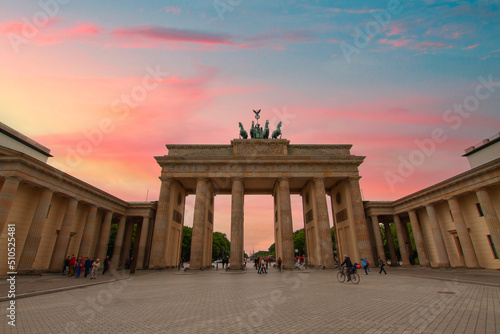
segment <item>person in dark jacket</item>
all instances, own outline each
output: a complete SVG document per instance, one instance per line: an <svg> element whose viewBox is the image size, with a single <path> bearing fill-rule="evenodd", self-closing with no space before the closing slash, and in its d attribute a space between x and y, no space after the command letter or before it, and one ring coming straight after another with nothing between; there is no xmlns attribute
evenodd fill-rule
<svg viewBox="0 0 500 334"><path fill-rule="evenodd" d="M84 266L85 268L84 277L87 277L90 271L92 266L92 262L90 258L91 257L87 257L85 261L85 265Z"/></svg>
<svg viewBox="0 0 500 334"><path fill-rule="evenodd" d="M348 255L346 255L344 256L344 260L341 264L341 266L345 265L346 269L347 279L348 283L351 279L351 272L353 265L350 258L349 259Z"/></svg>
<svg viewBox="0 0 500 334"><path fill-rule="evenodd" d="M105 272L109 269L109 263L110 261L109 256L106 256L105 260L104 261L103 274L104 276Z"/></svg>

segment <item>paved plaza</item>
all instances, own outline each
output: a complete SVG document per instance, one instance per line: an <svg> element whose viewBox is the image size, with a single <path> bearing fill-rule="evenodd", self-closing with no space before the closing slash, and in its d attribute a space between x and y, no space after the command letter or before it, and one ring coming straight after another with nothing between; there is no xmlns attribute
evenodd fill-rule
<svg viewBox="0 0 500 334"><path fill-rule="evenodd" d="M131 276L119 272L96 280L67 278L56 275L17 277L16 327L9 326L5 314L9 302L1 301L2 317L2 332L7 333L500 333L500 272L483 270L434 270L426 268L388 268L388 275L379 275L374 267L370 276L361 273L361 282L357 285L349 283L339 283L333 270L286 271L281 273L271 268L268 275L257 275L253 267L245 273L231 273L213 270L180 272L176 271L145 271ZM6 295L7 285L2 278L1 297ZM59 286L69 290L54 292Z"/></svg>

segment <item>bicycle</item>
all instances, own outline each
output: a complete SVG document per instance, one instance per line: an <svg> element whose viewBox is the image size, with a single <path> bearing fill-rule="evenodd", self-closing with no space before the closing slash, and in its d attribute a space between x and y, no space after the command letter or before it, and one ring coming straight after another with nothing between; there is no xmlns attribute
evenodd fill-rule
<svg viewBox="0 0 500 334"><path fill-rule="evenodd" d="M337 273L337 280L341 283L345 282L347 275L345 271L345 267L337 267L341 270ZM358 284L360 280L360 277L358 273L356 268L353 274L352 272L350 275L351 279L350 281L354 284Z"/></svg>

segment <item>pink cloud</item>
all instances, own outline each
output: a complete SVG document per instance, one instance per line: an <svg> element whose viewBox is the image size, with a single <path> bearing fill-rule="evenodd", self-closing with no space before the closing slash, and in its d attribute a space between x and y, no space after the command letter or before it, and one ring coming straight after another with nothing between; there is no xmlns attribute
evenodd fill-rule
<svg viewBox="0 0 500 334"><path fill-rule="evenodd" d="M127 41L140 40L166 42L197 43L204 44L227 45L235 45L231 36L224 34L209 33L200 31L178 29L153 26L138 26L130 28L128 27L119 28L113 31L113 37Z"/></svg>
<svg viewBox="0 0 500 334"><path fill-rule="evenodd" d="M456 24L446 24L441 26L428 29L425 34L427 35L443 37L447 39L458 39L464 34L472 32L474 29L471 27L467 27L462 25Z"/></svg>
<svg viewBox="0 0 500 334"><path fill-rule="evenodd" d="M170 12L173 13L177 15L181 13L181 8L175 7L170 7L168 6L163 8L167 14L168 13Z"/></svg>
<svg viewBox="0 0 500 334"><path fill-rule="evenodd" d="M28 39L31 42L37 45L57 44L69 41L77 41L82 42L86 40L86 38L95 36L101 34L104 29L94 24L85 22L76 24L66 28L58 28L57 26L61 19L59 18L50 18L45 26L32 29L32 27L23 22L14 22L0 23L0 33L7 34L13 33Z"/></svg>
<svg viewBox="0 0 500 334"><path fill-rule="evenodd" d="M450 48L453 46L449 45L448 45L443 42L437 42L423 41L419 43L418 44L410 46L409 49L422 50L432 49L439 48Z"/></svg>
<svg viewBox="0 0 500 334"><path fill-rule="evenodd" d="M53 26L62 20L57 17L51 17L53 18L48 18L42 26L35 27L32 25L25 22L20 21L4 22L0 22L0 32L5 34L9 33L13 33L22 36L27 32L30 36L33 31L37 32L41 29Z"/></svg>
<svg viewBox="0 0 500 334"><path fill-rule="evenodd" d="M473 49L479 46L479 44L476 44L469 46L462 49L462 50L466 50Z"/></svg>
<svg viewBox="0 0 500 334"><path fill-rule="evenodd" d="M390 45L392 48L405 46L412 42L414 40L408 39L400 39L392 40L386 39L382 39L378 41L380 42L378 43L383 44Z"/></svg>
<svg viewBox="0 0 500 334"><path fill-rule="evenodd" d="M397 35L400 34L406 30L404 28L403 30L403 25L401 22L400 24L394 25L390 25L387 27L387 31L386 35L389 36Z"/></svg>

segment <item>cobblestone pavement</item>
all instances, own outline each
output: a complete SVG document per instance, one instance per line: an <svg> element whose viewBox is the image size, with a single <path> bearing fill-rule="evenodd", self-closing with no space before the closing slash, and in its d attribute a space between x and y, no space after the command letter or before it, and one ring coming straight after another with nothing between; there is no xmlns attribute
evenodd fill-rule
<svg viewBox="0 0 500 334"><path fill-rule="evenodd" d="M349 283L339 283L336 279L336 271L288 271L281 273L271 268L268 275L257 275L253 267L247 273L239 274L213 270L200 272L153 271L103 284L16 300L16 328L8 325L5 313L9 302L0 303L2 320L0 330L6 333L231 333L500 333L500 287L425 278L422 272L409 269L390 268L387 275L380 275L373 269L371 275L361 274L361 282L357 285ZM492 276L500 284L500 272L482 271L487 276ZM460 279L460 272L445 272ZM439 271L430 272L435 276L444 275Z"/></svg>

